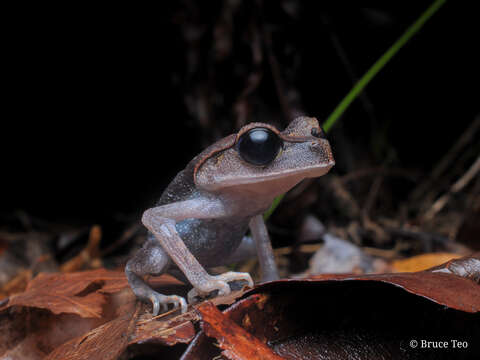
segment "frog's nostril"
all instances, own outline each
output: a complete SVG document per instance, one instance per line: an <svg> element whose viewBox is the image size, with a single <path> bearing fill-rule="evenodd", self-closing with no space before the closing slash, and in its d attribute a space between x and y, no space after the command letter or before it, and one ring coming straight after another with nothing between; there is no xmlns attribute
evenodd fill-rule
<svg viewBox="0 0 480 360"><path fill-rule="evenodd" d="M321 149L321 144L318 142L311 142L310 145L310 149L313 151L320 151Z"/></svg>
<svg viewBox="0 0 480 360"><path fill-rule="evenodd" d="M323 129L318 127L312 127L311 130L311 135L317 138L326 139L325 133Z"/></svg>

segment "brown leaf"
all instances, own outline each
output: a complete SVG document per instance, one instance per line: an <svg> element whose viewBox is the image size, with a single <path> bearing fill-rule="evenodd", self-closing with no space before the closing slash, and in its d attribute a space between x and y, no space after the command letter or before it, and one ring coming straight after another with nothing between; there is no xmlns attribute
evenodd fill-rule
<svg viewBox="0 0 480 360"><path fill-rule="evenodd" d="M77 315L67 314L55 315L48 311L41 309L18 307L14 307L0 313L0 358L13 359L43 359L47 354L66 342L89 331L93 328L100 326L108 320L107 318L81 318Z"/></svg>
<svg viewBox="0 0 480 360"><path fill-rule="evenodd" d="M410 292L451 308L463 311L474 313L480 311L480 286L478 286L478 280L480 277L480 253L473 256L459 259L455 259L437 267L424 271L413 273L374 274L360 275L336 274L327 274L314 276L299 281L378 281L388 283L402 288ZM253 290L255 293L261 291L262 285ZM294 282L300 280L281 280L279 281ZM266 288L271 284L265 284Z"/></svg>
<svg viewBox="0 0 480 360"><path fill-rule="evenodd" d="M137 301L127 282L124 272L98 270L71 274L43 274L30 282L25 293L14 296L0 314L0 328L12 336L0 338L0 355L8 356L12 359L24 359L22 358L42 359L48 354L47 359L115 359L131 345L148 343L168 345L190 342L196 333L192 321L198 320L198 314L194 311L178 315L180 311L174 310L153 318L149 310L151 306ZM154 287L160 286L163 290L170 291L181 283L169 276L161 276L151 280ZM88 316L95 310L100 317L78 318L86 308ZM95 296L102 298L102 302L91 304L89 299ZM22 306L38 308L27 310ZM14 329L24 329L21 331L11 331Z"/></svg>
<svg viewBox="0 0 480 360"><path fill-rule="evenodd" d="M100 317L105 299L104 295L96 291L103 284L109 281L118 281L122 274L118 272L101 269L99 270L65 274L57 273L42 273L30 281L25 292L11 296L7 305L1 308L0 311L15 305L42 308L50 310L55 314L66 313L70 313L77 314L82 317Z"/></svg>
<svg viewBox="0 0 480 360"><path fill-rule="evenodd" d="M460 355L466 358L480 358L480 345L477 340L480 333L480 286L473 280L478 272L477 257L453 260L442 267L415 273L363 275L325 275L305 280L282 280L261 285L246 293L246 297L224 311L224 316L262 343L267 343L279 355L287 359L342 359L354 357L358 359L386 358L393 359L448 359L459 355L458 350L452 349L442 353L437 352L430 355L429 350L413 349L409 345L411 340L450 341L456 339L468 343L468 350L464 350ZM207 333L207 329L197 335L182 359L208 360L221 354L207 335L212 336L221 343L226 336L235 336L229 333L230 327ZM448 274L438 269L450 269ZM240 355L235 359L250 359ZM458 276L454 273L463 273L465 277Z"/></svg>
<svg viewBox="0 0 480 360"><path fill-rule="evenodd" d="M151 343L155 343L170 346L180 343L187 343L191 341L196 333L191 320L199 320L196 312L189 312L164 320L163 317L168 317L173 312L152 318L150 313L144 313L145 307L138 302L136 308L133 302L123 305L122 315L82 335L71 340L54 350L46 359L51 360L63 359L68 360L79 360L83 359L96 360L114 360L123 353L129 345ZM142 316L138 315L143 312Z"/></svg>
<svg viewBox="0 0 480 360"><path fill-rule="evenodd" d="M202 327L207 336L214 337L218 340L220 347L225 350L221 353L230 359L238 360L245 359L255 360L256 359L274 360L283 359L274 353L269 347L224 315L210 302L206 302L197 308L201 315L203 322Z"/></svg>
<svg viewBox="0 0 480 360"><path fill-rule="evenodd" d="M192 321L200 320L198 314L193 310L166 320L162 320L163 317L168 317L173 311L168 312L152 318L150 313L144 313L137 321L135 330L130 339L129 344L152 342L159 343L170 346L180 343L189 343L195 335L195 330Z"/></svg>
<svg viewBox="0 0 480 360"><path fill-rule="evenodd" d="M141 306L137 306L137 309L134 314L130 312L107 323L101 326L96 328L89 332L66 343L56 349L47 356L44 360L79 360L83 359L94 360L113 360L118 358L128 345L130 333L133 331L137 317L138 310Z"/></svg>
<svg viewBox="0 0 480 360"><path fill-rule="evenodd" d="M106 302L105 294L111 294L122 290L129 289L128 283L124 273L120 271L113 271L102 269L96 270L64 274L60 273L42 273L30 281L25 292L11 296L7 304L0 307L0 311L15 305L42 308L50 310L55 314L66 313L76 314L82 317L101 317L102 312L102 308ZM154 279L153 284L162 286L174 284L180 284L182 283L170 276L162 276Z"/></svg>

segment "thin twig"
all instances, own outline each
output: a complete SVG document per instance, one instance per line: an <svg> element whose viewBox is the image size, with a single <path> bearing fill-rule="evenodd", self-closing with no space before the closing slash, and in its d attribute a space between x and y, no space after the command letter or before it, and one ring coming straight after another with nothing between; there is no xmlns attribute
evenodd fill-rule
<svg viewBox="0 0 480 360"><path fill-rule="evenodd" d="M367 219L369 218L369 214L372 208L372 207L376 200L382 183L383 183L384 176L382 175L378 175L373 182L370 188L370 190L362 210L362 217L363 219Z"/></svg>
<svg viewBox="0 0 480 360"><path fill-rule="evenodd" d="M424 220L431 220L437 213L441 211L451 198L455 194L461 191L480 171L480 155L476 160L463 176L459 179L453 184L448 192L435 201L431 208L427 211L423 217Z"/></svg>
<svg viewBox="0 0 480 360"><path fill-rule="evenodd" d="M462 134L457 141L450 150L440 161L435 167L432 171L430 176L423 182L418 185L412 192L408 199L409 203L413 201L418 200L425 193L427 189L431 187L433 182L443 173L449 168L451 163L457 156L460 151L467 145L472 141L474 135L480 128L480 114L478 114L474 120L466 130Z"/></svg>

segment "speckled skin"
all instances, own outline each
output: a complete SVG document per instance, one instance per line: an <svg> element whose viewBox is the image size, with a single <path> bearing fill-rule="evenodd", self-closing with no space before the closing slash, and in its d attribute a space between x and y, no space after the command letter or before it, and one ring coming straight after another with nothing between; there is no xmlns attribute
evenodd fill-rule
<svg viewBox="0 0 480 360"><path fill-rule="evenodd" d="M186 219L175 224L178 233L189 250L202 265L206 267L212 267L222 265L239 245L244 235L248 229L249 221L257 213L249 213L251 214L235 215L227 217L210 219ZM208 198L212 195L195 187L193 180L193 165L196 163L192 161L187 168L177 175L162 195L157 205L158 206L174 202L204 197ZM149 237L158 243L150 232ZM257 214L263 210L258 209Z"/></svg>
<svg viewBox="0 0 480 360"><path fill-rule="evenodd" d="M178 296L165 296L154 292L142 278L147 274L157 275L172 269L181 270L194 287L189 296L189 301L199 295L203 296L214 290L218 290L221 296L230 293L228 282L245 279L251 286L251 277L245 273L230 273L214 276L209 275L203 268L227 264L230 258L238 259L253 254L256 246L264 280L271 280L278 277L268 236L261 214L268 208L275 197L287 191L304 178L322 176L335 164L327 139L312 135L312 130L322 133L315 118L302 117L292 121L285 131L281 132L267 124L255 123L247 125L236 134L228 136L209 147L191 161L184 170L177 175L162 195L156 207L145 211L142 221L150 231L147 242L127 264L126 275L133 290L139 299L152 302L154 314L158 313L161 306L164 311L170 303L186 312L186 301ZM249 164L241 160L235 145L238 139L245 131L258 126L271 128L284 142L283 148L272 163L262 167ZM254 242L244 236L250 226ZM239 246L244 254L234 253Z"/></svg>

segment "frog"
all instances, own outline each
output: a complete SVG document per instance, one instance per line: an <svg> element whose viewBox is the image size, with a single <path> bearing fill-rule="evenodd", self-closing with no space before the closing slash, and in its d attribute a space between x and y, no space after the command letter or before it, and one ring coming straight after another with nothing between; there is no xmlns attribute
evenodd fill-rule
<svg viewBox="0 0 480 360"><path fill-rule="evenodd" d="M186 279L193 287L187 294L188 304L209 296L226 296L232 292L232 284L240 282L252 287L254 283L249 273L229 271L218 275L211 275L206 269L230 264L256 256L259 264L260 283L280 279L263 214L269 208L276 197L287 192L304 179L318 177L327 173L335 164L330 144L316 118L301 116L291 121L282 132L268 123L252 122L242 127L238 132L222 138L194 157L166 188L155 207L148 209L143 213L141 221L148 231L145 243L126 263L125 272L128 282L136 297L146 303L151 303L153 316L167 310L171 307L185 313L188 308L187 302L183 296L162 294L152 289L144 278L148 276L158 276L166 273Z"/></svg>

